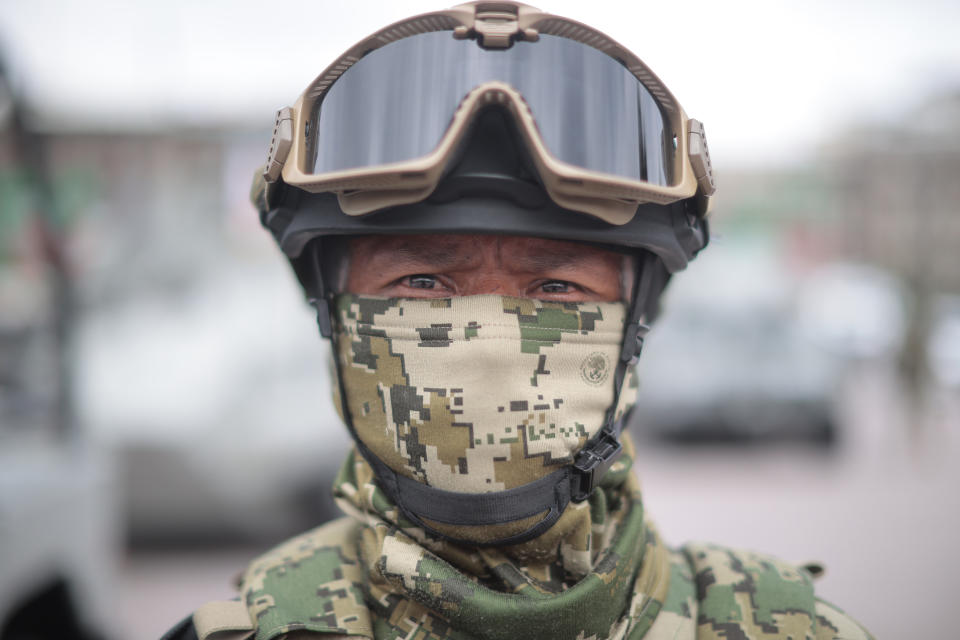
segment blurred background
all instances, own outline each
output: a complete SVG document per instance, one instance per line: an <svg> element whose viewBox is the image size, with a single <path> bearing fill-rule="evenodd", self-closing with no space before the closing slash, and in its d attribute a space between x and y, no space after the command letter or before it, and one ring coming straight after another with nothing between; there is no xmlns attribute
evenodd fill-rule
<svg viewBox="0 0 960 640"><path fill-rule="evenodd" d="M326 491L348 443L329 400L326 352L292 276L247 201L249 179L266 154L275 110L289 104L339 52L388 22L444 4L291 0L280 6L218 0L129 3L67 0L5 0L0 12L0 639L28 637L153 639L205 601L232 597L231 580L257 552L336 514ZM589 23L627 45L656 70L691 115L705 122L719 184L711 248L673 282L641 363L641 398L633 431L639 442L638 469L651 515L672 545L698 538L828 566L817 588L883 638L945 637L951 629L960 498L960 138L960 4L949 0L625 3L556 1L540 7Z"/></svg>

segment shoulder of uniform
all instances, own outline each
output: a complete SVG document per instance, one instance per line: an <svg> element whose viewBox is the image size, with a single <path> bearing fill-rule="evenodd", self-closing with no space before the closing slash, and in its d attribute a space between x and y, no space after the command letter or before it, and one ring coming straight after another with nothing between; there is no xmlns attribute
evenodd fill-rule
<svg viewBox="0 0 960 640"><path fill-rule="evenodd" d="M241 592L247 595L262 589L268 576L278 574L285 576L308 576L311 581L325 576L332 580L341 578L342 568L346 566L358 567L356 544L360 525L357 521L347 517L342 517L289 539L254 559L240 578Z"/></svg>
<svg viewBox="0 0 960 640"><path fill-rule="evenodd" d="M707 543L691 543L684 546L682 550L691 568L700 598L709 597L712 592L751 593L768 607L777 608L778 599L790 600L792 604L804 603L804 608L812 612L816 606L813 591L813 575L809 569L792 564L773 556L746 550L734 549Z"/></svg>
<svg viewBox="0 0 960 640"><path fill-rule="evenodd" d="M261 565L273 563L290 557L303 555L305 550L323 547L332 547L353 546L357 531L360 525L356 520L349 517L342 517L326 523L316 528L300 534L283 542L259 556L251 563L245 578L249 576L251 570Z"/></svg>
<svg viewBox="0 0 960 640"><path fill-rule="evenodd" d="M251 620L256 620L257 638L261 640L282 637L292 639L291 633L321 633L331 635L373 637L370 616L363 593L365 574L357 548L361 524L350 518L340 518L285 542L254 560L241 579L241 595Z"/></svg>
<svg viewBox="0 0 960 640"><path fill-rule="evenodd" d="M816 604L817 626L817 640L874 640L873 636L861 625L847 614L837 607L818 598Z"/></svg>
<svg viewBox="0 0 960 640"><path fill-rule="evenodd" d="M184 618L166 632L159 640L198 640L192 621L192 615Z"/></svg>
<svg viewBox="0 0 960 640"><path fill-rule="evenodd" d="M232 601L211 602L202 606L193 614L182 620L165 634L160 640L252 640L256 634L256 626L251 620L245 605L236 599ZM284 640L315 640L318 634L311 632L292 631L283 636ZM342 634L331 634L323 633L324 640L343 640L350 638L357 640L357 636Z"/></svg>
<svg viewBox="0 0 960 640"><path fill-rule="evenodd" d="M290 610L289 601L297 602L304 593L313 593L325 603L335 604L334 613L353 608L358 610L358 618L363 618L359 611L363 606L362 596L358 592L358 583L361 578L356 551L357 521L347 518L341 518L287 540L253 560L240 578L241 599L209 602L169 630L160 640L247 640L253 637L273 637L282 633L285 640L316 638L316 631L296 629L300 612ZM357 625L350 615L332 615L319 622L325 638L332 640L365 635L367 625ZM264 622L272 627L264 630Z"/></svg>
<svg viewBox="0 0 960 640"><path fill-rule="evenodd" d="M763 632L755 637L778 637L781 631L796 637L815 634L816 640L870 640L872 636L840 610L815 597L813 581L823 570L817 565L797 566L772 556L749 551L732 549L712 544L690 543L681 550L690 568L695 599L697 625L702 630L734 627L746 620L753 620Z"/></svg>

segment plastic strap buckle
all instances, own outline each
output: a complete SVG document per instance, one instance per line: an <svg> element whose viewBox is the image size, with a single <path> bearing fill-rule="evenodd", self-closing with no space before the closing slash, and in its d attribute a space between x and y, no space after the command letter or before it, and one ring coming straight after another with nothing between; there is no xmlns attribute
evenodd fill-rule
<svg viewBox="0 0 960 640"><path fill-rule="evenodd" d="M460 39L478 37L483 48L503 49L509 48L516 39L534 42L538 40L539 36L537 29L519 26L518 6L507 3L488 3L479 2L473 3L474 13L473 26L461 25L455 27L453 34L455 38Z"/></svg>
<svg viewBox="0 0 960 640"><path fill-rule="evenodd" d="M644 339L650 329L648 325L638 322L631 322L625 328L625 332L622 351L620 357L622 361L626 362L630 365L636 364L642 349Z"/></svg>
<svg viewBox="0 0 960 640"><path fill-rule="evenodd" d="M598 434L597 439L587 445L578 454L573 464L573 475L571 479L571 499L575 502L581 502L590 496L606 473L622 452L622 446L615 434L609 430L605 429Z"/></svg>

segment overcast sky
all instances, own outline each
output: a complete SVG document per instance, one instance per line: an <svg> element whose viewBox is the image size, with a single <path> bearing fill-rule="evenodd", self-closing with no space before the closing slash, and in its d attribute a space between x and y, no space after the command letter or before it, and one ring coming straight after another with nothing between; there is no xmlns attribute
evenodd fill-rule
<svg viewBox="0 0 960 640"><path fill-rule="evenodd" d="M786 163L809 154L820 142L856 122L896 119L932 94L960 89L960 3L955 0L812 0L784 2L773 0L712 0L627 2L554 0L535 4L543 9L589 23L628 46L651 67L672 90L690 116L704 121L716 165ZM450 6L446 1L326 0L289 0L269 5L235 0L164 0L155 2L54 0L0 0L0 40L16 83L37 109L62 119L74 115L82 122L112 125L148 122L211 122L225 119L271 125L275 109L292 103L313 77L348 46L388 23L412 14Z"/></svg>

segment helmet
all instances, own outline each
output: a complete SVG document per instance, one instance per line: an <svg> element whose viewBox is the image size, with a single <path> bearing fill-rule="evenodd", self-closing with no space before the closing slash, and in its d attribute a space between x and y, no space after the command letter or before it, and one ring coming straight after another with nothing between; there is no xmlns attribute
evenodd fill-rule
<svg viewBox="0 0 960 640"><path fill-rule="evenodd" d="M660 295L672 273L683 268L709 241L707 214L715 186L702 124L687 117L674 97L646 65L625 48L591 27L517 3L480 1L408 18L382 29L349 49L309 85L293 106L279 110L266 164L255 176L251 196L265 225L286 255L317 312L321 333L333 340L329 259L337 237L365 234L491 233L589 242L637 254L637 275L628 307L620 357L613 376L616 396L603 428L579 451L573 464L539 481L505 491L471 494L444 491L398 475L360 441L351 422L341 381L340 404L359 451L373 468L380 486L411 520L481 525L492 512L500 522L550 514L530 529L494 543L509 544L533 538L553 524L570 500L584 501L621 450L615 409L629 367L635 362Z"/></svg>

